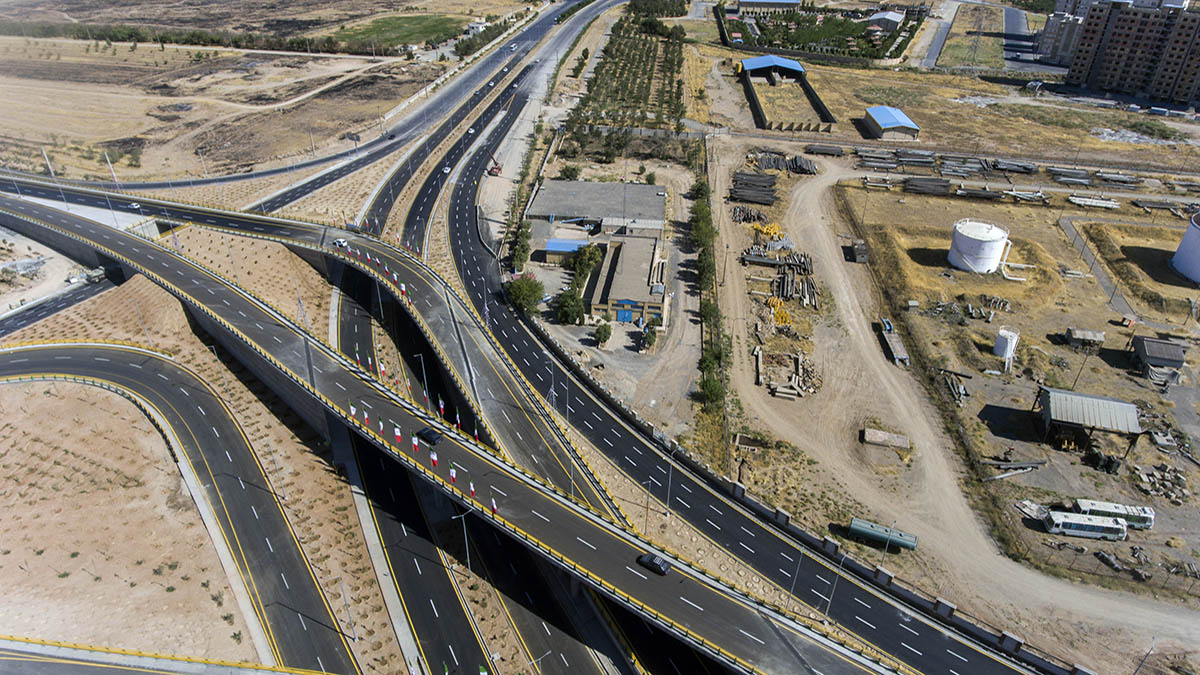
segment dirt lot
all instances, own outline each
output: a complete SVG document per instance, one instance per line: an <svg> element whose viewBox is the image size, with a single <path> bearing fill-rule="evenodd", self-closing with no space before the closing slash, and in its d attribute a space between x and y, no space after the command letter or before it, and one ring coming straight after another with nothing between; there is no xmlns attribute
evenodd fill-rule
<svg viewBox="0 0 1200 675"><path fill-rule="evenodd" d="M731 270L722 293L722 309L733 344L732 387L740 423L794 443L799 454L764 466L768 474L746 483L821 530L852 511L920 535L920 551L889 559L887 565L931 592L954 599L960 609L1020 633L1030 641L1081 662L1133 665L1155 631L1162 646L1169 631L1175 652L1197 642L1195 613L1174 605L1072 585L1022 566L1001 555L959 487L966 473L942 427L941 416L917 381L885 359L870 321L884 312L867 267L844 262L842 247L850 241L839 236L851 228L840 216L829 188L849 171L843 164L821 161L821 175L799 181L790 194L782 223L800 249L814 255L817 276L828 289L831 315L813 323L813 357L825 375L821 391L796 402L773 399L755 382L745 277ZM720 138L714 140L711 180L715 197L726 194L729 172L738 167L752 142ZM914 453L906 459L891 451L859 444L858 433L867 422L910 437ZM869 205L867 221L903 227L909 210L896 202L900 195L888 194ZM727 205L713 210L718 229L736 251L750 241L743 228L730 224ZM949 224L961 216L949 206L933 209L912 209L909 225ZM1031 224L1018 233L1055 256L1066 244L1040 244L1039 238L1059 236L1051 226ZM808 477L794 485L781 483L802 465ZM1078 292L1061 280L1058 292L1063 295ZM779 149L795 152L799 147L778 144ZM873 250L873 264L882 264ZM1075 280L1082 287L1094 281ZM829 494L810 494L822 488Z"/></svg>
<svg viewBox="0 0 1200 675"><path fill-rule="evenodd" d="M333 469L328 445L318 437L277 398L242 367L223 354L219 361L191 329L179 303L146 279L138 277L90 301L68 309L9 336L9 341L58 339L63 340L109 339L152 343L155 348L167 352L230 397L236 415L273 484L281 486L287 498L283 506L331 606L342 606L338 577L344 580L359 640L350 644L362 665L373 672L394 672L401 658L353 508L349 487ZM192 549L169 548L165 532L143 556L148 562L165 555L171 560L189 560ZM118 526L104 542L137 540L146 530L145 524L131 521ZM295 292L291 284L278 283L264 290L268 300L276 287L281 301ZM112 627L133 635L144 633L144 621ZM105 611L107 605L100 603L73 616ZM81 560L100 553L79 547ZM21 422L16 428L23 433L33 428ZM337 619L345 622L344 611ZM142 317L147 330L142 332Z"/></svg>
<svg viewBox="0 0 1200 675"><path fill-rule="evenodd" d="M21 95L0 100L0 156L11 167L42 172L41 147L45 145L58 173L73 178L109 178L104 153L108 153L120 180L132 180L146 175L180 177L245 170L257 165L284 164L315 149L321 154L353 145L340 136L349 130L367 134L378 117L442 72L443 64L409 62L399 59L348 58L170 47L143 46L131 52L128 46L65 40L29 40L0 37L0 85Z"/></svg>
<svg viewBox="0 0 1200 675"><path fill-rule="evenodd" d="M39 243L5 229L0 229L0 314L67 286L68 277L81 273L83 268ZM23 261L31 264L40 260L44 263L38 267L28 267L16 264Z"/></svg>
<svg viewBox="0 0 1200 675"><path fill-rule="evenodd" d="M768 120L772 123L786 124L791 123L819 123L820 119L808 100L803 89L798 83L782 82L776 86L771 86L761 79L754 80L755 90Z"/></svg>
<svg viewBox="0 0 1200 675"><path fill-rule="evenodd" d="M0 602L0 633L196 657L255 662L257 658L223 570L191 498L161 438L141 412L124 398L89 386L59 383L29 383L0 385L0 406L5 420L0 427L0 466L5 476L0 492L5 515L0 552L0 578L8 589Z"/></svg>

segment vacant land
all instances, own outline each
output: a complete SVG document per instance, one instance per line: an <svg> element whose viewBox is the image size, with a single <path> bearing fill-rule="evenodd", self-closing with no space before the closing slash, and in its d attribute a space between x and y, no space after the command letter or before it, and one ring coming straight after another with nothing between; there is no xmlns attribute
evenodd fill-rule
<svg viewBox="0 0 1200 675"><path fill-rule="evenodd" d="M13 94L0 101L0 157L12 168L45 172L41 149L45 147L58 173L69 178L108 178L108 160L122 181L150 175L179 178L242 170L281 162L314 150L323 153L353 145L342 136L349 130L369 134L378 117L442 72L444 64L388 59L377 60L151 46L138 47L82 41L0 38L0 85Z"/></svg>
<svg viewBox="0 0 1200 675"><path fill-rule="evenodd" d="M1200 148L1190 142L1168 141L1161 145L1104 141L1091 134L1094 128L1126 129L1162 139L1176 138L1179 130L1136 113L1082 111L1018 95L1015 89L968 76L883 70L856 70L806 64L809 80L840 122L837 134L860 141L860 135L848 121L863 117L867 105L892 105L900 107L921 127L921 143L961 152L1039 157L1071 163L1080 162L1126 163L1131 166L1189 167L1200 158Z"/></svg>
<svg viewBox="0 0 1200 675"><path fill-rule="evenodd" d="M768 121L774 124L805 123L820 123L820 119L810 103L801 85L797 83L783 82L776 86L771 86L761 79L754 79L754 87Z"/></svg>
<svg viewBox="0 0 1200 675"><path fill-rule="evenodd" d="M0 409L6 412L0 427L0 466L5 477L0 484L0 503L5 514L0 549L0 578L7 589L0 601L0 633L129 649L240 661L257 661L247 630L212 544L161 436L137 408L117 395L84 385L60 383L30 383L0 385Z"/></svg>
<svg viewBox="0 0 1200 675"><path fill-rule="evenodd" d="M368 42L382 50L400 45L433 43L438 44L459 35L466 24L466 19L433 14L384 16L373 20L368 23L340 29L333 34L334 39L342 41L355 41Z"/></svg>
<svg viewBox="0 0 1200 675"><path fill-rule="evenodd" d="M962 4L958 9L944 47L938 59L937 65L948 68L962 66L986 68L1004 68L1003 49L1003 9L993 6Z"/></svg>
<svg viewBox="0 0 1200 675"><path fill-rule="evenodd" d="M172 27L271 33L291 35L364 17L376 12L371 4L355 0L295 0L286 4L286 12L282 12L280 3L261 0L233 3L211 2L163 3L152 0L66 0L54 3L52 9L38 0L13 0L0 9L0 17L13 20L152 25Z"/></svg>

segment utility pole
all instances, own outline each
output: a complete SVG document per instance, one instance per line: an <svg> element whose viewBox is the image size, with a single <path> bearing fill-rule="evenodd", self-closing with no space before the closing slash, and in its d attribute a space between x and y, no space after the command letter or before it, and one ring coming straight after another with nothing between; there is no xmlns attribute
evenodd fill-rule
<svg viewBox="0 0 1200 675"><path fill-rule="evenodd" d="M346 594L344 584L340 576L339 579L339 584L345 607L350 625L353 641L357 642L355 626L353 618L348 602L348 598Z"/></svg>
<svg viewBox="0 0 1200 675"><path fill-rule="evenodd" d="M890 546L890 542L893 530L895 526L897 521L894 519L889 529L888 536L886 540L885 545L883 548L883 554L881 557L881 561L880 566L882 567L886 558L886 554Z"/></svg>
<svg viewBox="0 0 1200 675"><path fill-rule="evenodd" d="M1149 649L1139 663L1137 667L1133 673L1133 675L1137 675L1141 668L1149 657L1153 651L1155 646L1156 640L1156 636L1152 638L1151 644Z"/></svg>
<svg viewBox="0 0 1200 675"><path fill-rule="evenodd" d="M427 410L429 401L428 396L428 390L426 374L423 358L423 353L419 353L414 355L420 360L422 372L423 390L423 395L425 402L425 406Z"/></svg>

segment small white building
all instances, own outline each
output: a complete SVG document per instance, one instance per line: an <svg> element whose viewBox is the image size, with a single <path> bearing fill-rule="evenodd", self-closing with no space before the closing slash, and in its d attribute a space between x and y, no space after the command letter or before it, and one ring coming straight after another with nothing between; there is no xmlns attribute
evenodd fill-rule
<svg viewBox="0 0 1200 675"><path fill-rule="evenodd" d="M868 133L875 138L895 140L917 140L921 128L909 118L904 112L897 108L886 106L874 106L866 109L864 124Z"/></svg>

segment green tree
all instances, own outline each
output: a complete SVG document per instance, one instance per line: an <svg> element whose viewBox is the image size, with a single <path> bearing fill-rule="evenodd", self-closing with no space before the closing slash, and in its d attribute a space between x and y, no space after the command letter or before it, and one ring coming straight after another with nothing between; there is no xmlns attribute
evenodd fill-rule
<svg viewBox="0 0 1200 675"><path fill-rule="evenodd" d="M506 286L507 293L514 306L521 311L528 314L534 311L544 294L544 287L542 283L530 275L524 275L511 280Z"/></svg>
<svg viewBox="0 0 1200 675"><path fill-rule="evenodd" d="M573 288L569 288L558 296L556 303L556 318L560 323L575 325L581 323L585 312L583 299L577 290Z"/></svg>
<svg viewBox="0 0 1200 675"><path fill-rule="evenodd" d="M699 308L699 313L702 320L705 324L709 324L717 318L719 313L716 303L711 300L705 298L701 300Z"/></svg>
<svg viewBox="0 0 1200 675"><path fill-rule="evenodd" d="M557 178L560 180L565 180L574 181L579 179L581 172L581 170L579 166L571 164L567 164L562 167Z"/></svg>
<svg viewBox="0 0 1200 675"><path fill-rule="evenodd" d="M599 345L604 345L611 337L613 332L611 325L607 323L600 324L595 330L594 337Z"/></svg>
<svg viewBox="0 0 1200 675"><path fill-rule="evenodd" d="M690 190L690 195L692 199L698 201L698 202L707 200L709 196L709 187L706 181L702 178L696 180L693 184Z"/></svg>
<svg viewBox="0 0 1200 675"><path fill-rule="evenodd" d="M656 175L654 172L650 172L645 175L645 180L646 184L651 185L656 185Z"/></svg>
<svg viewBox="0 0 1200 675"><path fill-rule="evenodd" d="M596 266L603 261L603 253L601 247L592 243L577 250L573 256L568 260L567 266L574 272L573 287L581 288Z"/></svg>
<svg viewBox="0 0 1200 675"><path fill-rule="evenodd" d="M657 332L653 330L648 330L644 335L645 345L647 349L652 348L656 344L657 338Z"/></svg>
<svg viewBox="0 0 1200 675"><path fill-rule="evenodd" d="M701 396L703 404L707 409L712 410L716 409L723 400L724 396L724 385L718 376L712 373L708 373L702 376L700 383Z"/></svg>

